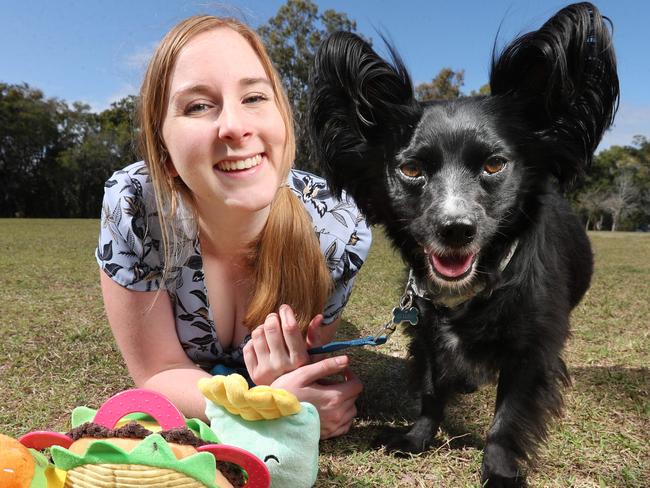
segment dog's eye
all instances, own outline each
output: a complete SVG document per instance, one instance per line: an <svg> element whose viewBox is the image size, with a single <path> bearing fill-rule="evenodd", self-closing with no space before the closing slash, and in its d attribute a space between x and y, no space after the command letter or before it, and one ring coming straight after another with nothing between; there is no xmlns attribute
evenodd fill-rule
<svg viewBox="0 0 650 488"><path fill-rule="evenodd" d="M506 160L496 157L495 158L491 158L484 164L483 169L484 172L490 175L497 173L501 171L505 168L506 164Z"/></svg>
<svg viewBox="0 0 650 488"><path fill-rule="evenodd" d="M416 163L410 162L399 166L399 170L407 177L412 178L417 178L422 176L422 169L420 165Z"/></svg>

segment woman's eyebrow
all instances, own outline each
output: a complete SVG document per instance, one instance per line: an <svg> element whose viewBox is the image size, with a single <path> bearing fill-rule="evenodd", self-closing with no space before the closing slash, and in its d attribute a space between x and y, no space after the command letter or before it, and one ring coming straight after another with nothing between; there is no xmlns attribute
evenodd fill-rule
<svg viewBox="0 0 650 488"><path fill-rule="evenodd" d="M186 95L201 94L208 94L211 90L209 86L204 84L195 84L182 88L174 93L170 99L175 100Z"/></svg>
<svg viewBox="0 0 650 488"><path fill-rule="evenodd" d="M172 96L170 100L174 101L177 99L187 95L202 94L209 94L212 90L210 86L205 84L193 84L177 90ZM265 77L248 77L240 79L239 83L241 86L245 87L258 84L263 84L272 88L272 85L269 79Z"/></svg>
<svg viewBox="0 0 650 488"><path fill-rule="evenodd" d="M247 86L254 85L260 83L268 85L269 87L273 87L269 79L265 77L253 77L251 78L245 78L241 79L239 83L243 86Z"/></svg>

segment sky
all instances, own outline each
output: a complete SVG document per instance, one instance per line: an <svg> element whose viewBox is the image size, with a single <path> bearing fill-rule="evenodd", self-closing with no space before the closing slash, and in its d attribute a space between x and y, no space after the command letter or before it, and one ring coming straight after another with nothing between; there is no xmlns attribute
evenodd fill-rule
<svg viewBox="0 0 650 488"><path fill-rule="evenodd" d="M267 22L285 1L281 0L234 0L227 2L196 0L0 0L0 82L13 84L24 83L42 90L47 97L55 97L70 103L77 101L89 104L94 111L102 111L124 96L137 93L149 56L166 31L183 18L200 13L235 16L256 27ZM375 48L382 52L379 32L384 33L396 46L410 71L415 84L429 81L444 67L465 71L464 93L476 90L488 81L488 71L493 42L502 47L516 35L535 29L569 2L550 0L315 0L320 12L331 9L347 13L349 18L357 22L357 31L373 40ZM599 149L615 145L629 145L636 133L650 138L650 0L592 0L613 22L621 90L620 108L614 126L604 137Z"/></svg>

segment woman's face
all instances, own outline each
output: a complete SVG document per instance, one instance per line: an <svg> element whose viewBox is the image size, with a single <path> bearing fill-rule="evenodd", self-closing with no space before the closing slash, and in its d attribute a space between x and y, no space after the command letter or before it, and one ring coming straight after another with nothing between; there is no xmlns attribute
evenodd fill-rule
<svg viewBox="0 0 650 488"><path fill-rule="evenodd" d="M179 54L172 74L168 105L163 125L163 137L173 165L173 169L191 190L199 210L223 205L233 209L255 211L269 207L280 183L285 138L285 125L277 106L271 83L259 59L247 41L231 28L223 27L201 33L186 44Z"/></svg>

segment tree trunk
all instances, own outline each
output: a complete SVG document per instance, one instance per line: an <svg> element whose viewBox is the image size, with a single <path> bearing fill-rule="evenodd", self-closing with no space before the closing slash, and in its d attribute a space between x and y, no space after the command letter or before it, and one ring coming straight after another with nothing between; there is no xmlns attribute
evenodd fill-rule
<svg viewBox="0 0 650 488"><path fill-rule="evenodd" d="M598 231L602 230L602 226L604 217L602 214L599 218L599 219L594 225L595 230L599 230Z"/></svg>

